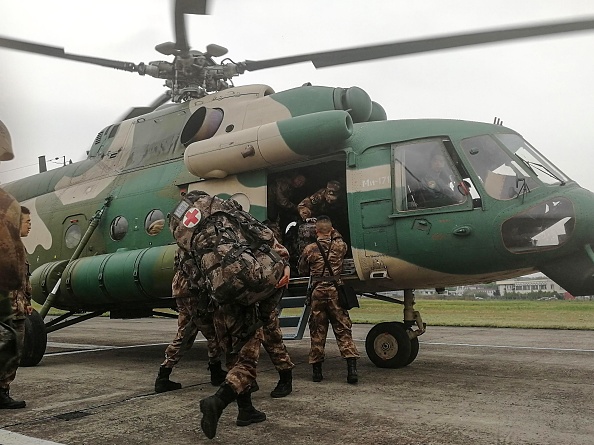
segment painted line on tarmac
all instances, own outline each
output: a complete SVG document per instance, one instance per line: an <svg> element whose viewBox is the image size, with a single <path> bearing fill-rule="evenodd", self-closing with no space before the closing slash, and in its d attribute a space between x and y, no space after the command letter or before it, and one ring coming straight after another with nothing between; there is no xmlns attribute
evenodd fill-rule
<svg viewBox="0 0 594 445"><path fill-rule="evenodd" d="M58 345L57 347L68 348L77 348L77 350L56 352L51 352L44 354L44 357L68 355L78 354L92 352L135 348L157 346L165 346L169 344L169 342L165 343L157 343L136 345L122 346L81 345L64 343L54 343L48 342L48 347ZM204 342L207 340L198 340L195 342ZM3 445L0 441L1 445Z"/></svg>
<svg viewBox="0 0 594 445"><path fill-rule="evenodd" d="M419 342L420 344L427 345L450 346L484 348L507 349L532 350L544 350L548 351L571 352L594 352L594 349L565 348L544 347L524 346L491 345L479 344L457 343L435 342Z"/></svg>
<svg viewBox="0 0 594 445"><path fill-rule="evenodd" d="M4 429L0 429L0 444L5 445L63 445L56 442L49 441L32 437L26 436L9 431Z"/></svg>

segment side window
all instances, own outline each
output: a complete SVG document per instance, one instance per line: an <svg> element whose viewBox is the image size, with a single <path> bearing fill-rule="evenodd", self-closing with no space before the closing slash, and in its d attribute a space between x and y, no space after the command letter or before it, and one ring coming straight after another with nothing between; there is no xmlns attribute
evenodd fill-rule
<svg viewBox="0 0 594 445"><path fill-rule="evenodd" d="M162 211L158 209L155 209L150 211L145 219L145 230L150 236L154 236L161 232L163 228L165 223L165 219L164 215Z"/></svg>
<svg viewBox="0 0 594 445"><path fill-rule="evenodd" d="M128 223L125 217L119 216L112 221L110 231L111 238L115 241L122 240L125 236L128 230Z"/></svg>
<svg viewBox="0 0 594 445"><path fill-rule="evenodd" d="M82 237L81 229L78 223L74 224L71 224L67 229L65 233L65 244L67 248L72 249L76 247L80 241Z"/></svg>
<svg viewBox="0 0 594 445"><path fill-rule="evenodd" d="M399 184L403 189L401 195L403 200L399 204L399 210L412 210L464 204L468 198L469 190L464 184L455 169L442 141L438 140L423 140L396 146L394 153L395 175L395 184Z"/></svg>

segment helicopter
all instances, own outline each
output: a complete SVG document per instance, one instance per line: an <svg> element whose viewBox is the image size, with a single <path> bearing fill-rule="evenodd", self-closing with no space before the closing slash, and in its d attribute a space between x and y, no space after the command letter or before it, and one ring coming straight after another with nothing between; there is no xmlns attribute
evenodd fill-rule
<svg viewBox="0 0 594 445"><path fill-rule="evenodd" d="M347 217L341 222L352 250L344 277L362 295L404 305L402 321L377 324L365 339L368 356L377 366L398 368L413 363L419 351L418 337L427 329L419 312L414 309L414 289L486 282L541 271L576 296L594 292L592 236L587 229L593 218L594 195L578 186L514 130L497 124L441 119L387 120L385 109L362 89L305 85L278 92L263 84L234 87L232 81L243 73L309 61L321 67L478 44L594 29L594 20L580 20L407 41L256 61L217 60L227 53L220 45L207 45L205 53L189 48L184 18L186 14L205 14L206 2L175 1L175 41L157 45L156 50L169 61L135 63L70 54L59 48L0 36L0 47L123 70L164 80L168 90L150 106L133 109L120 121L101 129L91 146L85 160L9 183L3 187L31 210L34 230L25 241L32 269L34 298L43 308L29 320L27 364L37 364L43 356L47 332L51 332L108 312L113 319L155 315L157 309L170 308L174 242L164 223L183 193L196 189L235 199L261 221L267 218L267 186L272 177L298 171L306 173L313 192L331 178L345 184ZM304 277L293 279L286 301L303 291ZM67 313L45 324L43 320L51 306ZM431 171L432 157L442 157L441 180ZM382 295L382 291L404 290L403 301Z"/></svg>

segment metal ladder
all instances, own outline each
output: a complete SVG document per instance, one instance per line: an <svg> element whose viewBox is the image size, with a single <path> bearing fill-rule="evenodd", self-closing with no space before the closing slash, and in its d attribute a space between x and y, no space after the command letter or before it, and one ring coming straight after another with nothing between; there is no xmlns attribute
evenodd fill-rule
<svg viewBox="0 0 594 445"><path fill-rule="evenodd" d="M303 336L308 320L311 308L305 305L308 277L300 277L291 280L288 287L284 292L283 296L279 304L279 319L281 328L296 328L296 332L292 334L283 333L283 340L301 340ZM282 311L287 308L302 308L301 315L291 315L283 316Z"/></svg>

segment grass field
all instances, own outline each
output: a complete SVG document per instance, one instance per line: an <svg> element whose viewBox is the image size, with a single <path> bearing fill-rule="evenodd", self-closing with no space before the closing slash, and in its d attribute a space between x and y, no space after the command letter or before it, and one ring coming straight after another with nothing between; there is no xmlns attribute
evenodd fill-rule
<svg viewBox="0 0 594 445"><path fill-rule="evenodd" d="M521 328L574 329L594 330L594 301L563 301L559 300L545 301L519 301L501 300L493 301L483 300L477 301L455 300L426 300L418 299L415 306L416 310L420 311L422 319L427 325L442 326L508 327ZM356 308L350 311L351 320L355 323L374 323L392 321L401 321L403 317L402 306L398 304L388 303L367 298L360 298L360 308ZM287 311L282 314L296 314L295 310Z"/></svg>
<svg viewBox="0 0 594 445"><path fill-rule="evenodd" d="M423 321L430 326L460 326L565 329L594 330L594 301L571 301L553 300L549 301L485 300L476 301L468 300L429 300L417 299L415 309L420 311ZM402 305L384 302L367 298L359 298L361 307L350 311L351 320L355 323L374 323L393 321L402 321L403 316ZM282 315L297 315L301 314L301 309L285 309ZM58 315L64 312L52 309L49 315ZM34 307L39 311L39 305L34 303Z"/></svg>

